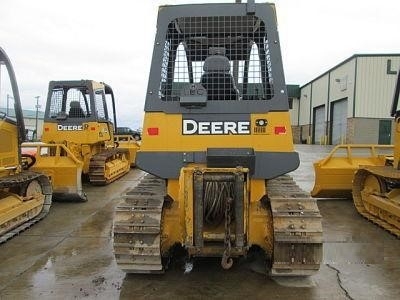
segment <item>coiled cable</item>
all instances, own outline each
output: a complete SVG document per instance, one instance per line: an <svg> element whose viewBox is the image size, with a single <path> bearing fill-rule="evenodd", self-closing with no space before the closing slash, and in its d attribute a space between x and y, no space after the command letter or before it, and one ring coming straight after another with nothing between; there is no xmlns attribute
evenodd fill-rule
<svg viewBox="0 0 400 300"><path fill-rule="evenodd" d="M225 216L226 204L229 199L234 199L234 182L206 181L205 184L203 199L203 205L204 219L205 223L210 225L217 226L224 220ZM231 214L234 215L232 208Z"/></svg>

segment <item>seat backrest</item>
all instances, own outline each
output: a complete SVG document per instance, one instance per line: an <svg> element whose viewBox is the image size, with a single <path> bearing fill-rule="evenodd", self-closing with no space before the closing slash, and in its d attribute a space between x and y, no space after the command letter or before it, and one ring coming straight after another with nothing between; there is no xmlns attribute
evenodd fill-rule
<svg viewBox="0 0 400 300"><path fill-rule="evenodd" d="M207 57L204 63L203 68L204 72L201 78L201 83L207 91L207 100L238 100L238 91L236 87L232 76L230 73L230 64L229 60L226 56L220 55L212 55Z"/></svg>
<svg viewBox="0 0 400 300"><path fill-rule="evenodd" d="M85 118L85 114L83 111L83 110L80 105L79 101L71 101L70 104L69 117L72 118Z"/></svg>

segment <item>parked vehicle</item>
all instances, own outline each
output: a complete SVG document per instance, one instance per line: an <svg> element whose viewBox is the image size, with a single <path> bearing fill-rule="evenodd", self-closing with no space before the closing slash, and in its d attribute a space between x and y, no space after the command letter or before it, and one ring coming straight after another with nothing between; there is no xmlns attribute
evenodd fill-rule
<svg viewBox="0 0 400 300"><path fill-rule="evenodd" d="M116 134L119 135L130 135L137 141L141 140L141 132L130 129L132 128L126 127L117 127Z"/></svg>

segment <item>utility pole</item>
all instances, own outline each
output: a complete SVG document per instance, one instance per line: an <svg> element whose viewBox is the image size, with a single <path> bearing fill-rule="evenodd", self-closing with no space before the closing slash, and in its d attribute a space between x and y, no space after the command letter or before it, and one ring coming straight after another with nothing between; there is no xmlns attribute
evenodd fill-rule
<svg viewBox="0 0 400 300"><path fill-rule="evenodd" d="M7 95L7 99L6 108L6 113L8 117L9 115L9 102L10 96L12 98L8 93Z"/></svg>
<svg viewBox="0 0 400 300"><path fill-rule="evenodd" d="M14 107L14 99L15 101L14 97L8 94L7 95L6 111L7 116L10 116L9 108L10 110L9 100L13 100L13 106L11 107ZM16 113L14 109L14 116L12 117L16 117Z"/></svg>
<svg viewBox="0 0 400 300"><path fill-rule="evenodd" d="M39 104L39 100L40 96L36 96L35 99L36 97L36 115L35 132L35 138L36 142L38 139L38 133L37 135L38 129L38 111L41 106Z"/></svg>

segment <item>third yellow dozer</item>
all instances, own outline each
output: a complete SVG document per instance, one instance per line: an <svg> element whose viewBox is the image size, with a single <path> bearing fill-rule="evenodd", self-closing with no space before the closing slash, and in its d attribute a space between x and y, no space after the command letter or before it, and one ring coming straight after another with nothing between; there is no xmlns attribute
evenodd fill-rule
<svg viewBox="0 0 400 300"><path fill-rule="evenodd" d="M294 150L288 108L288 98L284 79L274 4L257 4L250 1L242 4L212 4L165 6L159 8L158 21L146 98L142 143L136 159L137 166L148 173L137 186L128 191L116 209L113 227L114 249L117 265L127 273L159 273L165 270L172 249L177 245L185 249L189 259L195 257L220 257L222 268L229 269L233 263L233 258L244 256L251 250L263 250L267 257L267 267L272 275L303 276L314 274L319 268L322 258L322 234L321 217L315 200L300 189L287 174L299 166L299 156Z"/></svg>
<svg viewBox="0 0 400 300"><path fill-rule="evenodd" d="M399 102L400 86L400 72L398 72L397 80L391 110L391 115L395 120L395 145L338 145L326 158L314 163L315 173L315 184L311 194L315 197L343 198L352 197L355 207L360 214L400 238L400 128L400 110L398 106Z"/></svg>
<svg viewBox="0 0 400 300"><path fill-rule="evenodd" d="M140 147L140 145L138 141L131 135L127 134L115 134L114 136L114 140L118 148L121 149L127 150L129 153L130 161L130 165L131 167L135 167L136 161L136 154Z"/></svg>
<svg viewBox="0 0 400 300"><path fill-rule="evenodd" d="M14 71L11 63L5 51L0 47L0 76L4 85L9 78L9 84L11 87L11 98L14 102L14 105L0 110L0 243L4 242L10 238L18 234L43 218L48 214L51 205L52 197L52 188L49 178L43 174L27 170L31 167L34 157L22 156L20 147L21 142L25 140L25 127L18 87ZM5 76L6 72L1 72L4 66L9 76ZM9 113L13 110L14 114Z"/></svg>
<svg viewBox="0 0 400 300"><path fill-rule="evenodd" d="M105 185L121 177L130 170L130 159L128 150L117 148L114 139L114 127L116 123L115 104L113 91L109 85L89 80L81 80L77 81L50 81L49 86L48 98L46 106L42 137L42 143L25 145L29 147L36 146L36 162L31 169L47 173L51 178L55 197L76 197L81 200L86 201L86 196L82 188L81 176L83 175L89 178L91 184L98 185ZM108 110L107 103L111 103L112 112ZM110 119L112 114L115 118L113 123Z"/></svg>

